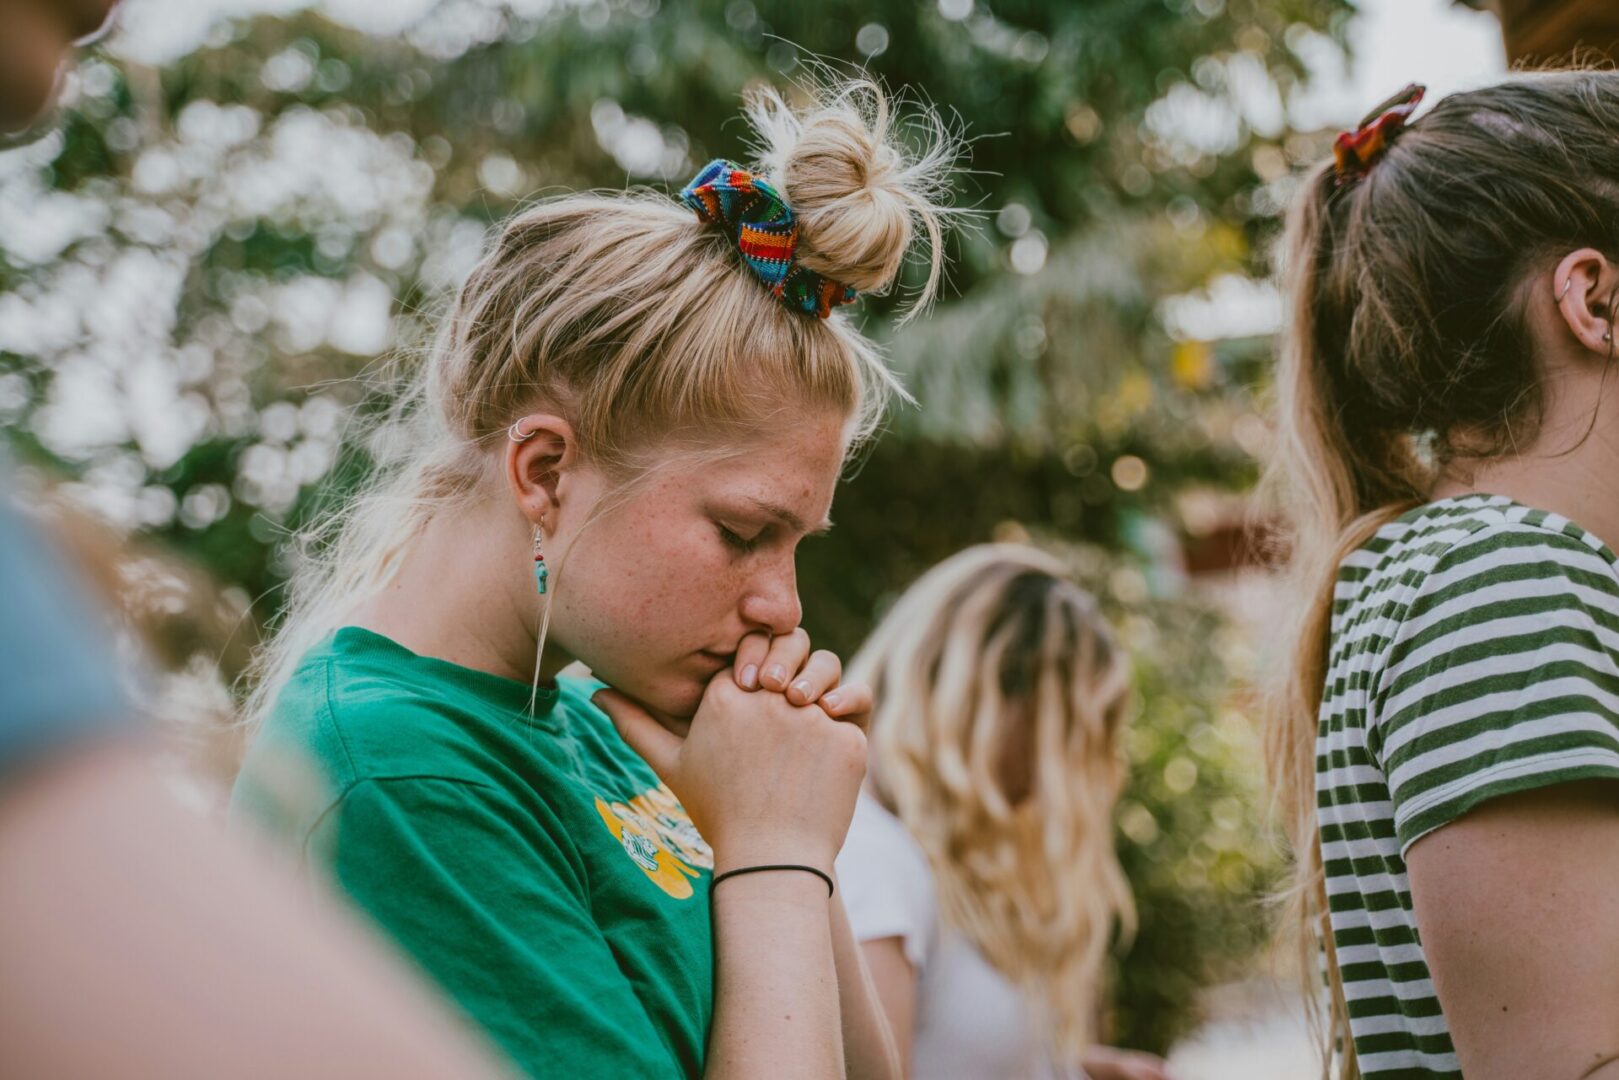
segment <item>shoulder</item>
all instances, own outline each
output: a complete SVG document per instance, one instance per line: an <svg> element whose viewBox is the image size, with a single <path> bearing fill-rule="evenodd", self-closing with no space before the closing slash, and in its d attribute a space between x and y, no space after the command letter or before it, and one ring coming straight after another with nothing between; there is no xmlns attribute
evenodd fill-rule
<svg viewBox="0 0 1619 1080"><path fill-rule="evenodd" d="M1612 554L1599 540L1564 518L1512 504L1431 553L1419 571L1399 582L1397 604L1379 628L1380 664L1368 687L1372 747L1387 777L1403 847L1490 797L1573 780L1619 777L1619 577Z"/></svg>
<svg viewBox="0 0 1619 1080"><path fill-rule="evenodd" d="M305 655L271 709L247 752L233 792L233 808L276 829L302 835L350 790L365 782L422 778L481 785L500 772L494 751L452 704L375 662L359 663L321 644Z"/></svg>
<svg viewBox="0 0 1619 1080"><path fill-rule="evenodd" d="M1401 581L1402 637L1428 640L1468 632L1489 623L1493 637L1509 637L1514 622L1525 624L1576 615L1579 621L1619 628L1619 570L1612 553L1596 537L1560 516L1513 505L1503 510L1475 515L1466 532L1425 548L1423 557Z"/></svg>
<svg viewBox="0 0 1619 1080"><path fill-rule="evenodd" d="M842 859L847 856L852 867L868 863L880 865L897 862L905 871L931 880L931 873L924 853L901 820L869 793L862 792L858 799L844 846L840 854L840 871L843 865Z"/></svg>
<svg viewBox="0 0 1619 1080"><path fill-rule="evenodd" d="M1560 516L1511 504L1473 514L1464 532L1423 546L1423 556L1389 584L1378 612L1386 662L1379 696L1426 697L1452 680L1437 677L1448 671L1499 677L1502 665L1538 671L1573 649L1600 668L1608 668L1619 645L1619 572L1612 553L1595 537Z"/></svg>
<svg viewBox="0 0 1619 1080"><path fill-rule="evenodd" d="M500 743L488 737L489 720L433 685L425 685L410 676L409 668L391 670L385 661L369 657L364 663L341 657L326 657L311 674L313 684L307 705L317 721L322 757L340 768L348 781L428 778L479 783L486 781L497 764Z"/></svg>
<svg viewBox="0 0 1619 1080"><path fill-rule="evenodd" d="M913 965L920 966L931 946L936 931L937 907L933 874L925 853L902 822L869 794L861 794L845 842L836 862L839 883L856 937L865 940L899 936Z"/></svg>
<svg viewBox="0 0 1619 1080"><path fill-rule="evenodd" d="M1426 629L1512 612L1514 604L1531 609L1558 606L1610 609L1619 597L1619 562L1600 540L1564 517L1496 498L1473 502L1429 504L1382 528L1369 542L1346 559L1340 571L1337 597L1342 615L1400 622L1419 617Z"/></svg>
<svg viewBox="0 0 1619 1080"><path fill-rule="evenodd" d="M1430 573L1446 575L1443 584L1478 575L1513 576L1513 568L1522 568L1521 577L1572 577L1585 580L1606 593L1619 595L1619 575L1613 553L1594 535L1560 515L1512 504L1481 510L1466 520L1466 532L1428 550L1434 562Z"/></svg>

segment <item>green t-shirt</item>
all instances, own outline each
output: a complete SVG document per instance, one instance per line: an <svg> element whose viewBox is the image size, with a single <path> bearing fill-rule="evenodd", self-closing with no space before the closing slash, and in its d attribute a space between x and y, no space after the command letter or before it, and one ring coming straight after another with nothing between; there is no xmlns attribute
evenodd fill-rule
<svg viewBox="0 0 1619 1080"><path fill-rule="evenodd" d="M1492 496L1476 495L1430 503L1389 524L1342 563L1337 579L1328 671L1317 731L1316 791L1331 924L1359 1066L1365 1080L1461 1077L1451 1037L1431 979L1413 909L1404 857L1418 840L1493 797L1576 780L1619 777L1619 569L1613 553L1596 538L1562 517Z"/></svg>
<svg viewBox="0 0 1619 1080"><path fill-rule="evenodd" d="M530 686L411 652L384 636L350 626L339 630L304 658L249 752L233 796L233 809L290 833L309 862L329 868L340 885L529 1075L576 1077L699 1077L714 999L708 884L713 858L681 806L588 698L600 683L563 678L528 711ZM302 759L324 773L324 796L286 799L287 763Z"/></svg>

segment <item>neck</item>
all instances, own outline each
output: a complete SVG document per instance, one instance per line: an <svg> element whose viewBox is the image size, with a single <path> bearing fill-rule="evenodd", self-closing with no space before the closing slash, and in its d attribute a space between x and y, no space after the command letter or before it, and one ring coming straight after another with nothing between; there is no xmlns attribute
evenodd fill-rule
<svg viewBox="0 0 1619 1080"><path fill-rule="evenodd" d="M350 622L392 639L411 651L521 682L550 682L572 659L549 640L536 674L537 635L544 601L535 593L529 571L532 539L510 505L487 499L471 507L434 518L412 543L386 588L358 608Z"/></svg>
<svg viewBox="0 0 1619 1080"><path fill-rule="evenodd" d="M1549 405L1538 436L1528 448L1510 456L1458 463L1448 470L1434 492L1436 499L1474 493L1500 494L1530 507L1554 512L1568 518L1613 547L1619 540L1619 424L1615 415L1619 411L1606 400L1613 397L1596 386L1587 394L1566 394Z"/></svg>

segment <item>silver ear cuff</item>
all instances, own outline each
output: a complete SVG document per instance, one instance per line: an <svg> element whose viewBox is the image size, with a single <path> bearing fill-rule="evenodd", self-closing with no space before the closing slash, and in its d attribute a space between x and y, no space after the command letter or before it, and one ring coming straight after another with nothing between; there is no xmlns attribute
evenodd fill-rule
<svg viewBox="0 0 1619 1080"><path fill-rule="evenodd" d="M508 430L508 437L512 442L519 443L525 442L536 433L532 431L523 431L521 427L524 418L520 418L514 422Z"/></svg>

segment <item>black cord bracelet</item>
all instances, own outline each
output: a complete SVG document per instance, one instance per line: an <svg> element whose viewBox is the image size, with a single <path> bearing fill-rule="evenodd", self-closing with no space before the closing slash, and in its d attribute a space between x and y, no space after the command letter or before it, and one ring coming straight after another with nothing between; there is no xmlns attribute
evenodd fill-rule
<svg viewBox="0 0 1619 1080"><path fill-rule="evenodd" d="M816 867L796 864L771 864L744 867L732 869L713 877L710 884L710 894L723 881L729 878L745 874L769 871L799 871L809 873L819 877L827 884L830 898L836 890L832 877Z"/></svg>

